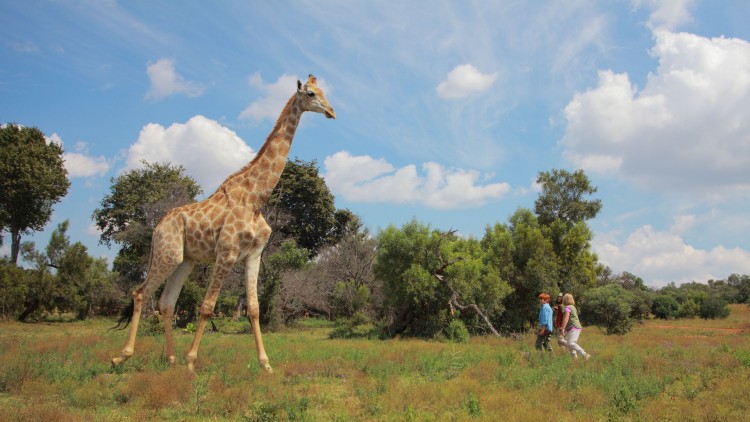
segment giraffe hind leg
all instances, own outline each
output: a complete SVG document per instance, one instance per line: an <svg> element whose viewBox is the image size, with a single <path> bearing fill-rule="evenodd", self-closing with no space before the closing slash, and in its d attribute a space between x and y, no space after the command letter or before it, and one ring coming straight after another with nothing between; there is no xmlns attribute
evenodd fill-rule
<svg viewBox="0 0 750 422"><path fill-rule="evenodd" d="M175 305L185 280L192 270L194 264L192 261L186 260L181 263L170 277L168 278L164 289L159 300L159 309L163 318L166 347L166 357L169 364L174 365L176 360L174 342L172 330L172 324L174 315Z"/></svg>
<svg viewBox="0 0 750 422"><path fill-rule="evenodd" d="M151 296L161 282L169 274L173 272L181 262L181 260L171 260L172 265L162 265L161 268L155 267L149 268L146 279L132 294L133 299L130 326L126 343L119 357L114 357L111 361L112 365L116 366L122 363L128 359L134 354L136 337L141 315L144 300Z"/></svg>

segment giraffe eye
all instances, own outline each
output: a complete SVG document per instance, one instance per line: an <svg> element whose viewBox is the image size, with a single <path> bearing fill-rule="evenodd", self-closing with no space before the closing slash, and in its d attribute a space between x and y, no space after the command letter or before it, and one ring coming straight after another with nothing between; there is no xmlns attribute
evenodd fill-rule
<svg viewBox="0 0 750 422"><path fill-rule="evenodd" d="M307 97L314 97L315 95L316 94L312 91L308 91L305 93L309 96Z"/></svg>

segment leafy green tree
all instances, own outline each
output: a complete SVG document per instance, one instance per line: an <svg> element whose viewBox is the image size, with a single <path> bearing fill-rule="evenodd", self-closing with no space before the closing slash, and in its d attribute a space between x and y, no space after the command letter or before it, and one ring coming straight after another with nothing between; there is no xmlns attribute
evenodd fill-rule
<svg viewBox="0 0 750 422"><path fill-rule="evenodd" d="M700 312L701 305L691 298L689 298L680 303L677 314L677 318L687 319L694 318L698 316Z"/></svg>
<svg viewBox="0 0 750 422"><path fill-rule="evenodd" d="M326 244L335 243L336 230L347 224L347 217L345 213L337 214L334 204L334 197L330 192L323 178L319 176L317 165L315 161L307 162L296 159L287 161L285 168L278 183L264 207L263 214L272 228L272 237L269 243L269 250L273 252L275 247L289 239L294 239L299 247L307 249L311 257L315 255L320 247Z"/></svg>
<svg viewBox="0 0 750 422"><path fill-rule="evenodd" d="M0 319L6 320L15 318L24 310L24 302L28 289L28 279L27 271L11 263L9 259L5 258L0 258Z"/></svg>
<svg viewBox="0 0 750 422"><path fill-rule="evenodd" d="M106 260L92 258L83 244L79 242L71 244L66 232L70 223L66 220L54 230L44 253L35 250L34 242L28 242L23 245L24 258L35 263L37 276L32 278L26 298L27 307L21 317L23 321L30 315L41 312L50 312L56 309L62 312L73 312L80 321L93 314L94 306L113 302L113 274L106 269L107 265Z"/></svg>
<svg viewBox="0 0 750 422"><path fill-rule="evenodd" d="M586 196L594 194L597 190L582 170L577 170L572 173L566 170L554 169L550 172L540 172L536 180L542 189L535 203L535 212L546 237L552 242L552 247L559 260L559 290L578 295L597 284L597 259L590 249L590 245L593 235L585 221L596 217L602 206L601 200L587 200Z"/></svg>
<svg viewBox="0 0 750 422"><path fill-rule="evenodd" d="M572 173L566 170L554 169L550 172L540 172L536 181L542 188L539 198L535 202L535 211L541 225L548 225L557 220L561 221L567 224L573 224L594 218L602 208L601 200L587 200L583 197L593 194L598 190L591 183L583 170L577 170Z"/></svg>
<svg viewBox="0 0 750 422"><path fill-rule="evenodd" d="M100 242L109 246L114 242L120 244L121 248L117 255L112 268L121 275L123 290L128 290L143 281L148 262L153 229L168 211L175 207L193 202L202 191L200 187L193 178L184 174L184 167L177 165L144 162L142 168L128 171L113 179L109 194L105 195L99 207L94 212L92 216L101 232Z"/></svg>
<svg viewBox="0 0 750 422"><path fill-rule="evenodd" d="M750 304L750 275L745 275L733 274L729 276L727 281L729 285L734 286L737 290L736 303L743 303Z"/></svg>
<svg viewBox="0 0 750 422"><path fill-rule="evenodd" d="M652 307L652 312L657 318L671 320L677 317L680 305L675 298L667 294L659 294L654 297Z"/></svg>
<svg viewBox="0 0 750 422"><path fill-rule="evenodd" d="M21 253L26 262L32 263L33 267L28 273L27 282L28 282L26 296L24 300L24 308L18 317L19 321L26 321L40 316L41 312L52 307L54 303L54 298L55 278L50 269L49 261L46 255L36 250L34 242L23 242L21 249Z"/></svg>
<svg viewBox="0 0 750 422"><path fill-rule="evenodd" d="M16 265L21 245L21 235L36 231L42 230L50 218L53 205L66 195L70 184L64 164L62 146L54 142L48 142L43 133L35 127L24 127L14 124L0 125L0 230L9 231L11 236L11 262Z"/></svg>
<svg viewBox="0 0 750 422"><path fill-rule="evenodd" d="M594 288L585 292L581 297L580 302L581 306L585 309L585 317L581 318L588 323L601 326L605 328L607 334L625 334L631 330L634 321L631 317L632 309L631 303L635 301L634 295L617 284L610 284L605 286Z"/></svg>
<svg viewBox="0 0 750 422"><path fill-rule="evenodd" d="M553 293L558 291L559 262L550 242L544 235L535 215L529 209L519 209L510 217L508 225L497 224L486 229L481 244L487 255L487 263L497 271L500 278L507 281L513 291L504 299L504 306L509 310L498 323L503 330L516 332L525 330L533 325L538 315L538 295L543 292Z"/></svg>
<svg viewBox="0 0 750 422"><path fill-rule="evenodd" d="M730 313L727 301L718 295L710 295L704 299L704 300L700 306L699 314L702 319L723 319L728 317Z"/></svg>
<svg viewBox="0 0 750 422"><path fill-rule="evenodd" d="M382 280L385 303L391 314L390 335L401 334L431 337L442 334L454 318L459 318L474 332L493 328L486 323L495 320L505 311L503 300L511 291L507 283L503 281L495 268L487 264L485 253L478 241L474 239L461 239L450 232L444 233L419 223L414 219L399 229L391 225L378 234L378 252L373 270L376 277Z"/></svg>

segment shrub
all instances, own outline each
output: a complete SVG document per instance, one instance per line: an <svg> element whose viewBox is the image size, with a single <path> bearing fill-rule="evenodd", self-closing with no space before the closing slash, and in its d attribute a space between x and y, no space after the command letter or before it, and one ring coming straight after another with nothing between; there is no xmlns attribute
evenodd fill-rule
<svg viewBox="0 0 750 422"><path fill-rule="evenodd" d="M706 319L723 319L729 316L730 312L727 302L718 295L711 296L708 296L703 302L700 307L699 312L700 317Z"/></svg>
<svg viewBox="0 0 750 422"><path fill-rule="evenodd" d="M453 319L445 330L445 334L447 339L452 342L459 343L468 343L470 339L470 335L468 330L466 326L462 320L458 319Z"/></svg>
<svg viewBox="0 0 750 422"><path fill-rule="evenodd" d="M585 304L586 313L584 317L579 314L582 320L592 324L599 325L605 328L607 334L624 334L630 331L633 321L630 317L631 313L631 303L636 302L635 297L621 286L617 284L610 284L602 287L591 289L582 295L581 302Z"/></svg>
<svg viewBox="0 0 750 422"><path fill-rule="evenodd" d="M652 312L657 318L671 320L669 319L674 319L677 317L680 306L676 299L669 295L659 295L654 298L652 308Z"/></svg>
<svg viewBox="0 0 750 422"><path fill-rule="evenodd" d="M700 309L700 305L691 299L687 299L687 300L680 304L677 314L678 318L694 318L699 315Z"/></svg>

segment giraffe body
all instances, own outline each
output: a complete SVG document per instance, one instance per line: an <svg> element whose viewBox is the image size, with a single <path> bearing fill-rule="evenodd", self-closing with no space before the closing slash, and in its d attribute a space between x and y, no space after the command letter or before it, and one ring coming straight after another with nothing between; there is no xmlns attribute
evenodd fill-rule
<svg viewBox="0 0 750 422"><path fill-rule="evenodd" d="M200 320L190 349L186 357L189 369L193 369L205 324L213 315L213 310L224 280L235 264L244 262L248 305L248 315L253 331L259 363L267 371L272 371L263 345L259 321L259 307L257 295L257 280L261 255L272 230L261 214L261 209L281 177L302 112L309 111L318 112L335 119L335 113L316 84L316 80L311 74L304 86L298 80L298 89L285 106L274 128L254 159L244 167L227 178L214 194L202 201L175 208L169 211L153 231L150 262L145 281L133 292L133 310L128 338L121 355L112 359L113 365L118 365L133 355L137 330L143 304L166 279L166 284L159 301L159 308L164 320L167 358L171 364L175 362L172 322L175 305L184 281L196 262L213 263L214 267L208 289L200 310Z"/></svg>

